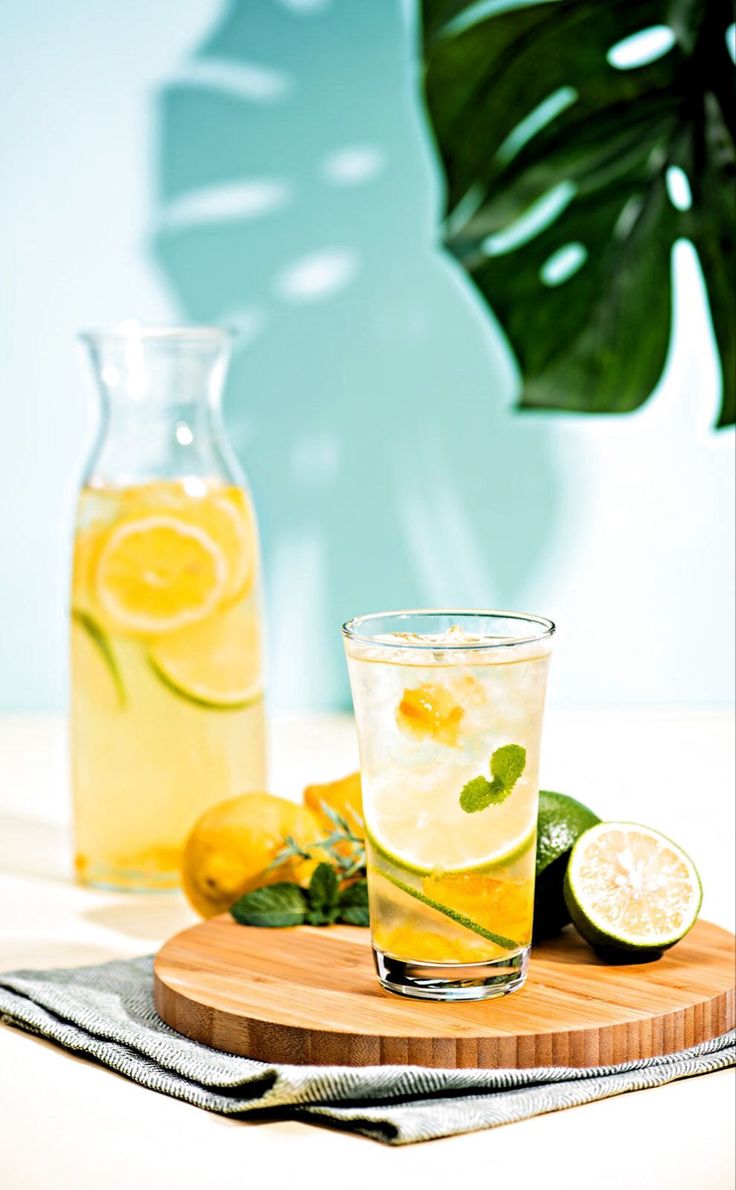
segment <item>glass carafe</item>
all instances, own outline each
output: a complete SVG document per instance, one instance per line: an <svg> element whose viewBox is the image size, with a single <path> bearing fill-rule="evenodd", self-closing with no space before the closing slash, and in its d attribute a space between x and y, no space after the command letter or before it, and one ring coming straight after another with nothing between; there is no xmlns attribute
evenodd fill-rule
<svg viewBox="0 0 736 1190"><path fill-rule="evenodd" d="M74 547L71 611L71 748L76 874L82 882L108 887L153 890L178 886L180 852L192 823L208 805L250 790L265 788L266 770L260 565L256 519L247 486L227 447L220 425L219 402L230 353L229 333L216 327L146 328L126 325L123 329L82 334L101 400L100 428L80 493Z"/></svg>

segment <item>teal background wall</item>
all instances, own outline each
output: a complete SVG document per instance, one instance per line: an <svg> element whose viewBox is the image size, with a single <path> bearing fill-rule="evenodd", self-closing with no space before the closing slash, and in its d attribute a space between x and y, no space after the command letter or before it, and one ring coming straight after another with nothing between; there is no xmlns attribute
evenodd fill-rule
<svg viewBox="0 0 736 1190"><path fill-rule="evenodd" d="M2 420L0 708L8 710L55 710L65 705L65 596L75 485L95 429L94 402L71 339L78 327L123 319L227 321L242 331L226 399L227 424L253 486L265 541L273 705L284 708L344 706L348 696L337 626L347 615L392 606L457 604L522 608L552 615L561 625L552 696L565 704L714 704L731 698L733 567L733 434L713 432L719 380L697 263L687 243L675 249L676 330L665 380L644 410L623 419L516 413L516 373L497 326L434 240L442 194L417 97L414 5L393 0L130 0L125 6L83 0L34 0L0 11L3 182L0 217L5 283L0 287Z"/></svg>

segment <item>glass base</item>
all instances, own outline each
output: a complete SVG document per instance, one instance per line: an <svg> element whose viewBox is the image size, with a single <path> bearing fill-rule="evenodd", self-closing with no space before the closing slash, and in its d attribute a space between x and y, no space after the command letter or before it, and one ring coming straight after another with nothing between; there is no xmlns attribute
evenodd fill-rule
<svg viewBox="0 0 736 1190"><path fill-rule="evenodd" d="M433 963L400 959L384 953L374 947L374 958L379 981L385 989L400 995L418 999L449 1001L464 1001L483 1000L505 995L521 987L526 978L530 946L510 956L478 963Z"/></svg>

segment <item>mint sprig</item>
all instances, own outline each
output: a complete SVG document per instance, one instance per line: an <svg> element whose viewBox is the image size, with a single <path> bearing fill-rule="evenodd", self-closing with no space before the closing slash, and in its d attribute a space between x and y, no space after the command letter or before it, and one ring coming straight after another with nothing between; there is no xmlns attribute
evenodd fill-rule
<svg viewBox="0 0 736 1190"><path fill-rule="evenodd" d="M289 860L310 861L315 854L327 854L328 860L317 864L305 889L295 882L286 881L265 885L240 897L230 909L231 915L241 924L270 927L282 927L306 924L323 927L337 921L359 926L369 926L364 840L355 834L345 819L330 807L323 803L323 808L334 828L329 836L305 848L289 835L284 838L284 845L265 872L269 873Z"/></svg>
<svg viewBox="0 0 736 1190"><path fill-rule="evenodd" d="M517 744L509 744L496 749L491 756L490 765L491 781L481 775L468 781L463 788L460 795L460 806L466 813L475 813L483 810L492 805L498 805L505 801L512 792L526 765L526 748Z"/></svg>
<svg viewBox="0 0 736 1190"><path fill-rule="evenodd" d="M305 919L307 911L307 898L304 891L297 884L289 882L281 882L256 889L240 897L231 907L230 913L239 924L268 927L285 927L301 924Z"/></svg>
<svg viewBox="0 0 736 1190"><path fill-rule="evenodd" d="M230 913L239 924L273 928L301 925L326 926L338 921L359 926L368 926L368 901L366 880L362 877L341 890L336 870L328 863L321 863L314 869L307 890L292 882L281 882L261 887L241 896L231 907Z"/></svg>
<svg viewBox="0 0 736 1190"><path fill-rule="evenodd" d="M331 925L337 918L339 911L338 879L334 869L329 863L320 863L314 871L311 877L307 895L309 904L306 916L307 923L314 926Z"/></svg>

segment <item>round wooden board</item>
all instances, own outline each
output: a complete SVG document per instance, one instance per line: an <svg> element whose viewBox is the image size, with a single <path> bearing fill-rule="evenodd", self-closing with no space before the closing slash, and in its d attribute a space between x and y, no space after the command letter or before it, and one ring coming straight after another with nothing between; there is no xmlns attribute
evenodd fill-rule
<svg viewBox="0 0 736 1190"><path fill-rule="evenodd" d="M570 928L554 941L533 949L527 983L519 992L486 1002L446 1003L406 999L384 991L376 981L368 930L351 927L268 929L240 926L225 914L184 931L165 943L154 961L155 1004L162 1019L180 1033L218 1049L268 1062L347 1065L414 1064L438 1067L509 1067L606 1065L673 1052L721 1034L734 1025L734 935L702 920L682 942L653 963L613 967L600 961Z"/></svg>

